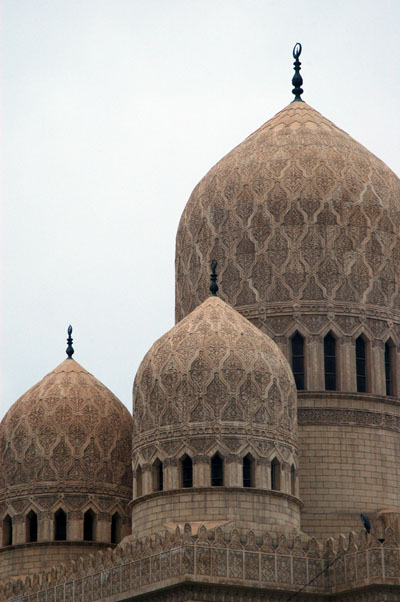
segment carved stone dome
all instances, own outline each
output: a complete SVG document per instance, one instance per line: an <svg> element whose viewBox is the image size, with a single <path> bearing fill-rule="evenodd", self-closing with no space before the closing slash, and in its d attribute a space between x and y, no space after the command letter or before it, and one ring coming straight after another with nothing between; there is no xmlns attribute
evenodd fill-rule
<svg viewBox="0 0 400 602"><path fill-rule="evenodd" d="M399 336L400 301L399 282L400 241L398 235L400 224L400 181L385 164L306 103L294 101L230 152L210 170L195 188L181 217L176 240L176 320L180 320L207 297L206 274L210 259L218 259L220 296L274 336L285 335L297 319L306 332L319 332L328 323L327 312L337 311L335 323L344 334L350 334L359 324L360 310L366 313L369 331L376 338L383 338L389 324L375 318L396 319Z"/></svg>
<svg viewBox="0 0 400 602"><path fill-rule="evenodd" d="M210 297L156 342L141 363L134 383L134 433L133 444L134 498L131 506L133 531L136 536L149 535L155 530L172 529L181 523L208 524L212 528L234 524L241 532L252 528L257 535L268 529L297 533L300 527L300 501L298 497L297 460L297 401L294 381L289 364L275 343L236 311L218 297Z"/></svg>
<svg viewBox="0 0 400 602"><path fill-rule="evenodd" d="M53 493L57 495L74 493L106 496L110 495L129 499L131 487L131 439L132 419L130 414L120 401L102 384L72 359L67 359L18 399L4 417L1 426L1 450L5 488L4 498Z"/></svg>
<svg viewBox="0 0 400 602"><path fill-rule="evenodd" d="M164 456L178 456L183 448L192 455L204 453L218 441L226 453L236 452L250 444L261 456L268 455L280 441L288 454L294 454L297 443L296 391L290 366L274 342L218 297L210 297L153 345L141 363L134 383L134 452L140 453L146 461L154 454L156 445Z"/></svg>

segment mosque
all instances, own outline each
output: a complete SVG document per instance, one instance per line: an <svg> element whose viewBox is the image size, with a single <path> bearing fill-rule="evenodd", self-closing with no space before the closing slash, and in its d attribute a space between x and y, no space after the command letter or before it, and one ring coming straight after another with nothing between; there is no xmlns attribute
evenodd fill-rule
<svg viewBox="0 0 400 602"><path fill-rule="evenodd" d="M400 388L399 365L400 321L400 182L396 175L380 160L301 99L300 44L294 50L293 101L219 161L196 186L181 216L176 239L176 325L150 347L135 376L132 413L102 384L73 359L72 328L68 332L67 358L13 404L0 425L0 601L25 602L157 601L162 602L322 602L367 602L400 601Z"/></svg>

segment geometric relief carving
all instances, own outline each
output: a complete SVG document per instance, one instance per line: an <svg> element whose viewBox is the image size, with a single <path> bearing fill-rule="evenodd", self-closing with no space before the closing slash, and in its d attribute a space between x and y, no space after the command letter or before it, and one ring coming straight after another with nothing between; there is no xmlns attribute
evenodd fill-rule
<svg viewBox="0 0 400 602"><path fill-rule="evenodd" d="M79 487L102 466L108 470L109 476L102 474L102 479L91 484L93 493L103 493L105 483L113 482L121 487L119 495L126 500L130 497L130 484L119 469L120 465L129 467L131 459L131 430L132 420L128 411L111 392L73 360L65 360L17 401L2 421L2 432L5 440L9 441L9 445L2 453L2 461L8 486L18 485L18 490L23 485L37 483L31 501L40 508L46 508L46 496L42 495L59 480L58 490L67 494L69 490ZM118 442L118 459L111 459L111 468L107 467L109 455ZM49 497L52 506L56 501L54 497ZM14 449L19 453L15 458Z"/></svg>

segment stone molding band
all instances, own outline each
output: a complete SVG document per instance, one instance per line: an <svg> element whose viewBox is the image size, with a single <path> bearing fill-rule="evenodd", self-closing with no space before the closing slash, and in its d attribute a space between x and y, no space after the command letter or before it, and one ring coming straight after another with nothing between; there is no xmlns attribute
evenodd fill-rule
<svg viewBox="0 0 400 602"><path fill-rule="evenodd" d="M375 428L380 428L396 432L400 432L400 416L386 413L366 410L335 408L298 408L298 423L300 426L313 425L336 425L355 426Z"/></svg>

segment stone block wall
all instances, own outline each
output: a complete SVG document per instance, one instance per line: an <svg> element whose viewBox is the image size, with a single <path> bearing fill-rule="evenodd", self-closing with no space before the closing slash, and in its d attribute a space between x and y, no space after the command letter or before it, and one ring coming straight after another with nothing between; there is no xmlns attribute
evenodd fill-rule
<svg viewBox="0 0 400 602"><path fill-rule="evenodd" d="M338 536L342 531L357 530L360 526L360 512L371 514L384 509L400 513L400 414L399 404L392 399L365 394L358 394L302 392L299 396L298 409L300 448L300 496L305 506L302 512L302 530L317 537Z"/></svg>
<svg viewBox="0 0 400 602"><path fill-rule="evenodd" d="M142 537L164 529L171 525L182 524L186 522L212 522L230 526L234 523L242 533L251 528L256 534L261 536L266 530L273 532L284 532L298 534L300 527L300 511L301 505L298 499L293 496L280 492L249 488L219 487L206 487L157 492L140 498L132 502L132 531L134 535Z"/></svg>

